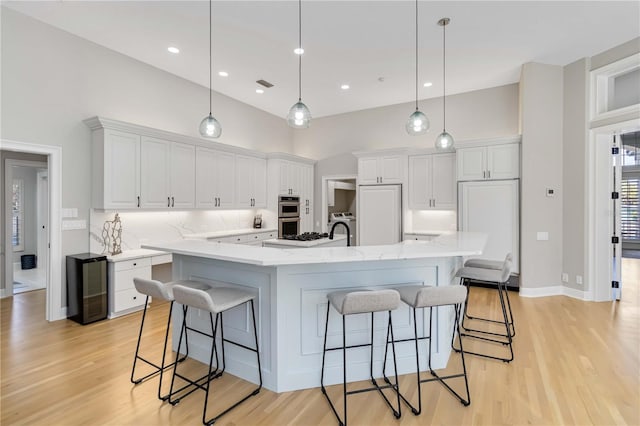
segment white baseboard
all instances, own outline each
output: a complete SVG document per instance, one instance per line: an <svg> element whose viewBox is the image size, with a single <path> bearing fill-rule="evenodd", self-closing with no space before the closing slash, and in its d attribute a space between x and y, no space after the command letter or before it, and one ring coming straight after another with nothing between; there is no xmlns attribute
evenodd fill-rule
<svg viewBox="0 0 640 426"><path fill-rule="evenodd" d="M519 291L519 295L523 297L542 297L557 296L561 295L566 296L577 299L587 301L586 292L563 286L548 286L546 287L530 288L526 288L520 287Z"/></svg>
<svg viewBox="0 0 640 426"><path fill-rule="evenodd" d="M8 292L6 288L2 288L4 289L0 289L0 298L5 298L9 296L11 296Z"/></svg>

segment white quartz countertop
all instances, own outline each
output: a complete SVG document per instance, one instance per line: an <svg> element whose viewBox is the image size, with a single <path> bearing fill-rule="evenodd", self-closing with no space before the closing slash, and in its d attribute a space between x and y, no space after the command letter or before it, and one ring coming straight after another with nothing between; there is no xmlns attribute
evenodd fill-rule
<svg viewBox="0 0 640 426"><path fill-rule="evenodd" d="M484 249L487 239L487 234L471 232L456 232L451 234L437 237L430 241L404 241L396 244L376 246L328 247L312 247L304 250L296 249L284 249L220 243L212 243L205 240L179 240L172 242L142 245L144 248L169 252L175 254L264 266L277 266L303 264L321 264L326 263L394 260L481 255Z"/></svg>
<svg viewBox="0 0 640 426"><path fill-rule="evenodd" d="M305 247L309 248L319 246L333 242L337 241L346 240L346 234L335 234L333 240L331 240L327 237L321 239L305 241L292 240L282 239L274 239L264 240L263 243L286 246ZM344 244L346 247L346 242Z"/></svg>
<svg viewBox="0 0 640 426"><path fill-rule="evenodd" d="M418 231L405 231L404 234L407 235L420 235L433 236L450 235L455 233L458 231L454 231L432 230L420 230Z"/></svg>
<svg viewBox="0 0 640 426"><path fill-rule="evenodd" d="M115 255L107 255L107 261L113 262L117 262L136 259L141 258L150 257L168 254L167 251L162 251L147 249L134 249L132 250L124 250L121 254Z"/></svg>
<svg viewBox="0 0 640 426"><path fill-rule="evenodd" d="M208 239L221 238L231 236L244 235L262 233L273 232L277 232L277 228L247 228L243 229L231 230L220 231L216 231L200 233L184 234L183 237L190 239Z"/></svg>

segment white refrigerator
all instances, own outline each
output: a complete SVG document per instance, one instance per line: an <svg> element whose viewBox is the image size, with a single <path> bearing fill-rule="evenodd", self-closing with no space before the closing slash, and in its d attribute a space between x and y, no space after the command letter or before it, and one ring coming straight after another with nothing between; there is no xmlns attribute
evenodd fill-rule
<svg viewBox="0 0 640 426"><path fill-rule="evenodd" d="M358 187L358 225L359 245L382 245L396 243L402 241L402 215L401 192L401 185L362 185Z"/></svg>
<svg viewBox="0 0 640 426"><path fill-rule="evenodd" d="M519 179L510 180L474 181L458 183L458 205L459 209L458 222L458 230L463 231L483 232L488 234L488 240L483 255L478 258L503 261L509 251L513 256L513 266L512 273L519 274Z"/></svg>

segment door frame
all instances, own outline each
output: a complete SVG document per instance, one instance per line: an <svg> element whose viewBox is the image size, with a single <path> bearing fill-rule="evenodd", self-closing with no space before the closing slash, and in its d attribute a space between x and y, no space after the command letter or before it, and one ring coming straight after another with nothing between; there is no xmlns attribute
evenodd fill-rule
<svg viewBox="0 0 640 426"><path fill-rule="evenodd" d="M48 322L66 318L66 313L62 306L62 273L61 222L62 178L62 148L58 146L45 145L1 139L0 144L0 150L44 155L48 156L49 190L49 241L50 245L48 263L46 297L46 310L45 317ZM5 248L11 243L9 233L5 232ZM9 297L13 294L6 294L6 285L3 293L0 297ZM5 249L5 260L9 257ZM5 194L5 203L7 199L9 194ZM8 276L10 272L6 271L4 275ZM5 225L10 224L7 219ZM13 272L11 268L11 277Z"/></svg>
<svg viewBox="0 0 640 426"><path fill-rule="evenodd" d="M587 160L586 174L587 182L586 188L587 206L587 215L585 223L586 245L585 260L588 288L585 294L586 300L599 301L607 301L612 300L611 294L612 268L611 260L613 255L611 241L610 216L611 210L601 208L605 200L603 194L609 193L612 184L611 163L611 152L610 147L613 134L621 134L640 130L640 119L634 119L599 127L591 128L586 152ZM606 143L608 149L603 149L599 144ZM611 201L609 196L606 201L609 206ZM600 179L602 175L606 179Z"/></svg>
<svg viewBox="0 0 640 426"><path fill-rule="evenodd" d="M48 166L47 169L38 170L36 174L37 184L36 188L37 204L37 209L36 218L37 224L36 235L36 251L39 262L45 261L45 268L48 268L48 258L49 228L49 193ZM41 232L41 226L44 222L45 226L45 233Z"/></svg>
<svg viewBox="0 0 640 426"><path fill-rule="evenodd" d="M359 209L357 194L358 188L358 174L347 174L345 175L330 175L322 176L321 181L321 198L321 211L322 209L320 232L328 232L328 208L327 204L328 200L327 183L330 180L355 180L356 192L356 215L358 215ZM356 245L355 240L352 244Z"/></svg>

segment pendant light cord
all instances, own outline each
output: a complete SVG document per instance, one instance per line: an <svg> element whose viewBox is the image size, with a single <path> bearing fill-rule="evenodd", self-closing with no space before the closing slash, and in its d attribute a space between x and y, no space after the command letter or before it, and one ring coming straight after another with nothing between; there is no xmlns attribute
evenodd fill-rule
<svg viewBox="0 0 640 426"><path fill-rule="evenodd" d="M299 0L299 17L298 15L299 21L299 49L301 49L302 48L301 43L301 0ZM300 54L299 57L299 102L301 102L301 66L302 54Z"/></svg>
<svg viewBox="0 0 640 426"><path fill-rule="evenodd" d="M209 115L212 116L212 0L209 0L209 60L209 89L210 107L210 111Z"/></svg>
<svg viewBox="0 0 640 426"><path fill-rule="evenodd" d="M418 111L418 0L416 0L415 5L415 97L416 99L415 103L416 107L416 111Z"/></svg>
<svg viewBox="0 0 640 426"><path fill-rule="evenodd" d="M443 26L443 134L446 130L446 27L447 23L446 22Z"/></svg>

